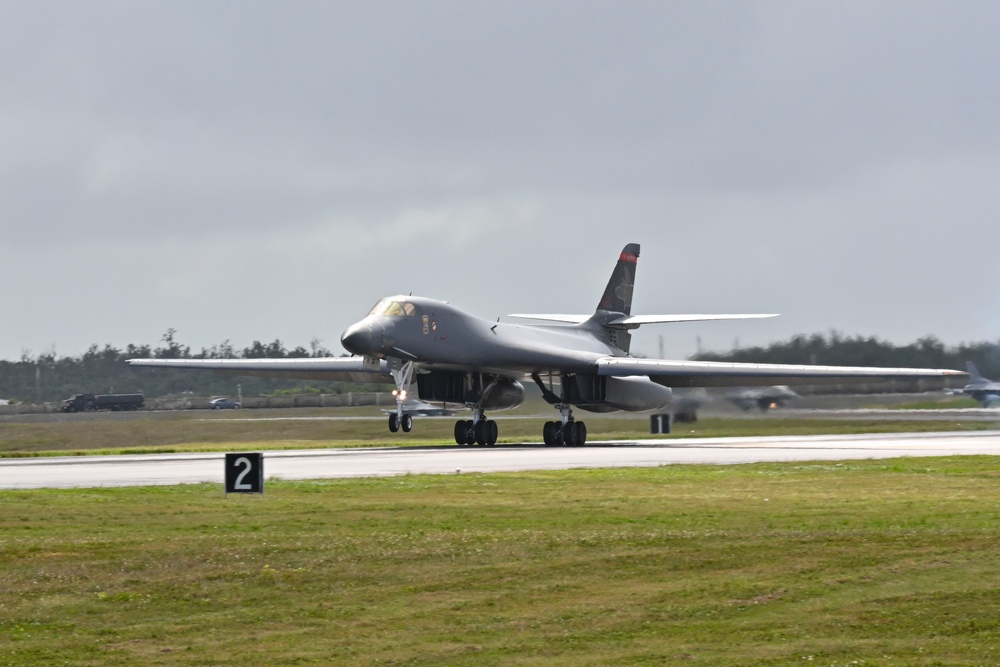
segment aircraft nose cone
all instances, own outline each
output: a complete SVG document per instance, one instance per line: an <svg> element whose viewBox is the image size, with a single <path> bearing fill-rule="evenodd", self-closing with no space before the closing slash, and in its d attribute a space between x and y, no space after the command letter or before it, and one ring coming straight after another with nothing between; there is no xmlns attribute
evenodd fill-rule
<svg viewBox="0 0 1000 667"><path fill-rule="evenodd" d="M369 354L373 345L374 338L370 327L364 324L357 323L348 328L343 334L341 338L341 342L344 348L355 354L362 355Z"/></svg>

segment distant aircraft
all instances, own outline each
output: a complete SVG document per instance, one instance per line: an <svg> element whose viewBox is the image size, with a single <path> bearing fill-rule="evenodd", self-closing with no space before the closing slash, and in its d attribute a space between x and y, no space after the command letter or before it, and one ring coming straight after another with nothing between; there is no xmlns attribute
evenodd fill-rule
<svg viewBox="0 0 1000 667"><path fill-rule="evenodd" d="M420 400L460 404L472 409L472 419L456 421L454 433L456 443L490 445L498 441L498 424L486 416L487 411L516 408L523 401L524 389L520 381L529 378L540 388L544 399L560 412L560 420L545 422L542 435L546 445L583 445L587 439L586 424L573 418L573 407L593 412L660 410L669 403L674 387L836 383L883 380L904 377L939 377L965 374L953 370L756 364L652 359L629 356L631 330L643 324L772 317L768 315L631 315L634 280L640 246L632 243L623 248L595 312L589 315L511 315L556 323L519 324L495 322L475 317L446 302L416 296L390 296L379 301L364 319L350 326L341 337L342 346L357 356L336 358L267 359L129 359L131 366L209 369L229 374L385 383L390 377L396 386L397 410L387 418L390 431L411 431L414 418L403 409L413 379Z"/></svg>
<svg viewBox="0 0 1000 667"><path fill-rule="evenodd" d="M451 416L456 414L456 410L449 409L446 407L421 401L408 395L404 400L403 405L403 415L432 416ZM382 411L390 414L396 413L396 409L386 410Z"/></svg>
<svg viewBox="0 0 1000 667"><path fill-rule="evenodd" d="M1000 401L1000 382L995 382L985 378L980 374L975 364L971 361L966 361L966 366L970 379L970 383L960 389L945 390L949 393L957 395L967 395L980 402L983 408L988 408L991 403Z"/></svg>
<svg viewBox="0 0 1000 667"><path fill-rule="evenodd" d="M744 410L749 410L754 407L758 407L763 412L787 405L788 401L799 396L786 385L774 385L769 387L757 388L746 388L727 394L726 398Z"/></svg>

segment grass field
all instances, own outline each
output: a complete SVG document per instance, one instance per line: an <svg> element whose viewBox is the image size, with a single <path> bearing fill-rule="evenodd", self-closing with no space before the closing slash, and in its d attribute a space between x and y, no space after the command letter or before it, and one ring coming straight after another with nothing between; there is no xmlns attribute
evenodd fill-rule
<svg viewBox="0 0 1000 667"><path fill-rule="evenodd" d="M949 396L932 400L917 401L909 403L887 406L883 409L904 410L967 409L981 408L980 402L968 397L953 396Z"/></svg>
<svg viewBox="0 0 1000 667"><path fill-rule="evenodd" d="M833 463L766 464L294 482L270 482L264 497L224 496L216 485L120 489L0 492L0 665L831 665L995 665L1000 661L1000 467L992 456Z"/></svg>

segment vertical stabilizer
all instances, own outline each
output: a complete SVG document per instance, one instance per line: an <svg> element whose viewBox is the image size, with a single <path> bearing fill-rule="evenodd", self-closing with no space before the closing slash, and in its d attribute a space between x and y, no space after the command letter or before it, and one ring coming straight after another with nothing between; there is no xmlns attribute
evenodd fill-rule
<svg viewBox="0 0 1000 667"><path fill-rule="evenodd" d="M617 263L605 290L604 294L598 305L598 310L620 313L631 316L631 309L634 286L635 272L640 248L639 244L632 243L625 246L621 253Z"/></svg>
<svg viewBox="0 0 1000 667"><path fill-rule="evenodd" d="M597 307L597 311L591 321L597 325L600 337L626 353L630 350L631 337L627 327L611 326L607 324L610 320L618 319L621 315L630 316L631 312L636 267L640 249L639 244L632 243L625 246L620 255L604 293Z"/></svg>
<svg viewBox="0 0 1000 667"><path fill-rule="evenodd" d="M977 366L971 361L967 360L965 365L970 376L970 382L974 384L974 383L978 383L989 382L982 377L978 370Z"/></svg>

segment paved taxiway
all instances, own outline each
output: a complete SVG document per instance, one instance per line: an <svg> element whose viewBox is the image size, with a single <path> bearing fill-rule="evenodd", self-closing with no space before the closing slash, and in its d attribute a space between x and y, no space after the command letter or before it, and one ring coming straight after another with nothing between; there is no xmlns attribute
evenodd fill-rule
<svg viewBox="0 0 1000 667"><path fill-rule="evenodd" d="M589 443L581 448L546 447L538 445L502 445L494 447L455 447L351 449L272 451L264 453L264 478L299 479L390 476L408 474L454 474L458 472L489 472L608 467L638 467L677 464L729 464L766 462L889 458L907 456L1000 455L1000 431L980 432L905 434L712 438ZM0 489L13 489L161 485L223 481L223 454L182 454L33 458L0 460Z"/></svg>

